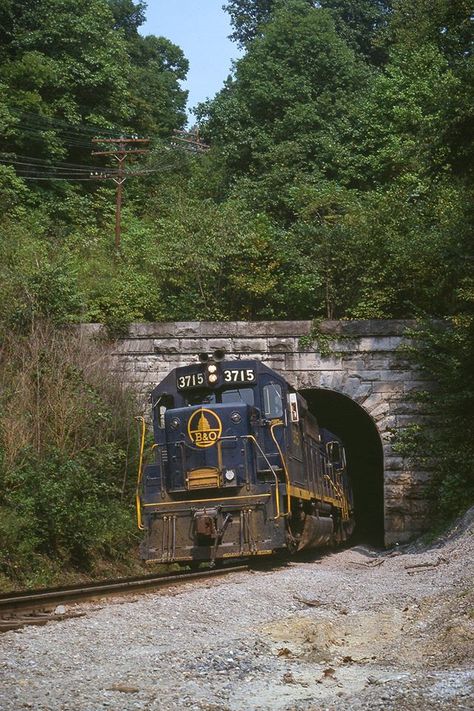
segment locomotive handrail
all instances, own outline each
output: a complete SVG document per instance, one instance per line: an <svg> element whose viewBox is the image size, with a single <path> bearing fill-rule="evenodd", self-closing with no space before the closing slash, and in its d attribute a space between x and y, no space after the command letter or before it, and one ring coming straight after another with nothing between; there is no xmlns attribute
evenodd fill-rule
<svg viewBox="0 0 474 711"><path fill-rule="evenodd" d="M333 481L328 475L324 475L336 493L340 500L341 504L343 520L347 520L349 517L348 512L348 508L347 499L343 490L338 484L338 483Z"/></svg>
<svg viewBox="0 0 474 711"><path fill-rule="evenodd" d="M141 422L141 434L140 441L139 460L136 491L136 503L137 521L137 525L140 530L144 530L142 519L141 505L140 490L140 486L142 481L143 467L143 458L145 442L146 428L146 422L144 416L139 416L135 418L138 422Z"/></svg>
<svg viewBox="0 0 474 711"><path fill-rule="evenodd" d="M270 470L273 474L275 479L275 500L277 515L272 519L275 520L289 515L289 511L286 513L280 513L279 488L279 482L278 477L273 467L269 461L265 453L262 449L255 436L251 435L241 435L242 438L248 439L254 442L257 447L268 465Z"/></svg>
<svg viewBox="0 0 474 711"><path fill-rule="evenodd" d="M274 441L280 455L285 476L287 492L287 513L284 515L289 516L291 511L291 500L290 487L291 483L285 459L282 452L281 448L276 438L273 430L277 426L283 426L283 421L279 421L275 422L271 425L270 430L273 441Z"/></svg>

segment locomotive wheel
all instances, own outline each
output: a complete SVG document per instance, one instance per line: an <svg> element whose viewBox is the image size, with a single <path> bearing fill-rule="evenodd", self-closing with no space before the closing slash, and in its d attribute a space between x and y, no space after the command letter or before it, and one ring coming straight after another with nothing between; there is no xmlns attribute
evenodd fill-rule
<svg viewBox="0 0 474 711"><path fill-rule="evenodd" d="M293 555L297 553L299 542L299 538L294 536L292 531L288 522L287 521L286 542L286 548L290 555Z"/></svg>
<svg viewBox="0 0 474 711"><path fill-rule="evenodd" d="M333 537L334 543L336 546L340 545L346 541L348 536L347 536L343 521L339 518L335 527Z"/></svg>
<svg viewBox="0 0 474 711"><path fill-rule="evenodd" d="M291 556L292 555L296 554L296 553L298 549L298 541L292 537L288 536L287 539L287 549Z"/></svg>

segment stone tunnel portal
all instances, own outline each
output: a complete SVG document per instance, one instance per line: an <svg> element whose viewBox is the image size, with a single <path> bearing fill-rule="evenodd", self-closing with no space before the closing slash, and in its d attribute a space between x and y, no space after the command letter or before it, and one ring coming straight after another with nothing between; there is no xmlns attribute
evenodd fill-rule
<svg viewBox="0 0 474 711"><path fill-rule="evenodd" d="M317 417L319 424L340 437L345 446L349 473L352 481L356 518L355 540L380 546L384 545L384 494L383 479L384 475L382 443L376 425L368 413L352 399L335 391L311 388L299 390L306 400L310 411Z"/></svg>

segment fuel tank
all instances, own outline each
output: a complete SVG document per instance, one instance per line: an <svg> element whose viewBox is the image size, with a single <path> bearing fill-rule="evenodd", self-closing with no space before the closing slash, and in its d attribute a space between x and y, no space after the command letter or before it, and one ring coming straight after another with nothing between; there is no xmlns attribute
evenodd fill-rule
<svg viewBox="0 0 474 711"><path fill-rule="evenodd" d="M302 534L298 546L297 550L309 549L330 543L333 535L334 529L333 519L331 517L323 516L318 517L310 515L306 515Z"/></svg>

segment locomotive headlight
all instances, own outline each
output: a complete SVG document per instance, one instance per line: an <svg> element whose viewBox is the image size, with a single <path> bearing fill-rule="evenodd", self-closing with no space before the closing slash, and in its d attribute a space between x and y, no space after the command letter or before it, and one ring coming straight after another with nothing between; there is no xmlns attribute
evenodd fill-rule
<svg viewBox="0 0 474 711"><path fill-rule="evenodd" d="M170 422L170 426L173 430L177 430L180 426L181 423L179 418L177 417L173 417Z"/></svg>
<svg viewBox="0 0 474 711"><path fill-rule="evenodd" d="M218 377L216 373L211 373L210 375L209 373L208 379L209 383L216 383L218 379Z"/></svg>
<svg viewBox="0 0 474 711"><path fill-rule="evenodd" d="M207 369L209 374L214 373L216 373L217 369L217 366L213 364L210 364Z"/></svg>
<svg viewBox="0 0 474 711"><path fill-rule="evenodd" d="M233 412L230 417L231 417L232 422L236 423L234 424L238 424L240 423L242 418L238 412Z"/></svg>
<svg viewBox="0 0 474 711"><path fill-rule="evenodd" d="M225 471L225 479L229 482L231 482L235 477L235 473L233 470L229 469Z"/></svg>

